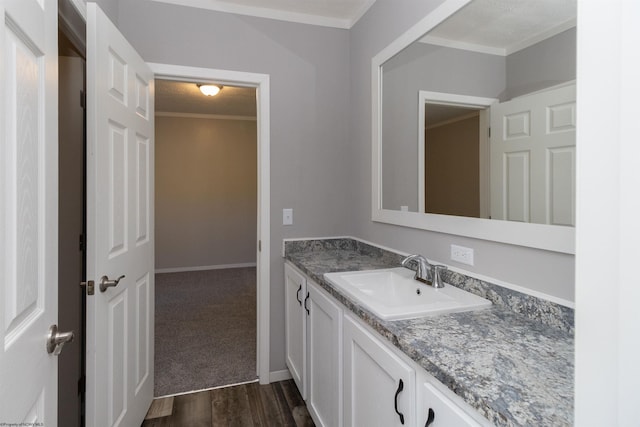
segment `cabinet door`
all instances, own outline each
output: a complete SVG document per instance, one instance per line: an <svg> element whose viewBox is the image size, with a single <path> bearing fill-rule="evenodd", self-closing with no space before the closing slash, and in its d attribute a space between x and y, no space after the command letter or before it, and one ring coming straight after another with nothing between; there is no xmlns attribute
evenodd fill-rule
<svg viewBox="0 0 640 427"><path fill-rule="evenodd" d="M307 397L305 380L306 376L306 345L305 341L306 323L306 317L304 305L306 294L306 282L304 276L288 264L285 264L285 322L286 356L286 363L293 378L303 398Z"/></svg>
<svg viewBox="0 0 640 427"><path fill-rule="evenodd" d="M345 314L344 324L344 426L375 426L386 427L415 425L415 370L402 360L355 320Z"/></svg>
<svg viewBox="0 0 640 427"><path fill-rule="evenodd" d="M488 421L484 423L475 420L470 414L472 410L469 413L462 409L453 399L460 399L451 392L443 392L430 381L420 377L418 388L418 399L417 408L418 426L433 427L446 427L450 426L479 427L485 425L490 425ZM474 418L482 419L478 413ZM425 377L429 374L425 373Z"/></svg>
<svg viewBox="0 0 640 427"><path fill-rule="evenodd" d="M310 296L307 327L308 365L308 393L307 406L317 426L336 427L341 426L342 416L341 366L342 350L342 309L316 284L308 279L307 288Z"/></svg>

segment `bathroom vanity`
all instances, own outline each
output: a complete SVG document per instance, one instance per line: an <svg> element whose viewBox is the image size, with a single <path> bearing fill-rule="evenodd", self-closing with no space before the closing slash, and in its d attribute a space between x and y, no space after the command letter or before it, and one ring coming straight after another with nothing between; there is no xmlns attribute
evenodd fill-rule
<svg viewBox="0 0 640 427"><path fill-rule="evenodd" d="M443 274L444 282L492 301L491 307L472 311L434 315L402 320L386 321L376 316L351 296L323 277L328 272L380 269L400 266L402 255L353 239L335 239L286 241L284 247L285 265L286 349L287 364L317 426L472 426L495 425L571 425L573 420L573 311L569 308L450 271Z"/></svg>

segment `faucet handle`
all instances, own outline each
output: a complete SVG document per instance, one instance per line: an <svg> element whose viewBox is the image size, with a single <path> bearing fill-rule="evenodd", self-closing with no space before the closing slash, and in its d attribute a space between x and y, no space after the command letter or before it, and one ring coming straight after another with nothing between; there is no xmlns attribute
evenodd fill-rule
<svg viewBox="0 0 640 427"><path fill-rule="evenodd" d="M435 288L443 288L445 285L441 277L441 272L447 270L448 268L447 266L443 265L433 265L432 268L432 277L433 281L432 282L432 286Z"/></svg>

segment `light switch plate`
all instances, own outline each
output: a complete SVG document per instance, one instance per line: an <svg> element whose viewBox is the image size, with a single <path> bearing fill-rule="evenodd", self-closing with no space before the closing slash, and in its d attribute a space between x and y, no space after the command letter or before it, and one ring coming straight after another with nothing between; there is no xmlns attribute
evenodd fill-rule
<svg viewBox="0 0 640 427"><path fill-rule="evenodd" d="M289 208L285 208L284 210L283 208L283 225L292 225L293 223L293 209Z"/></svg>

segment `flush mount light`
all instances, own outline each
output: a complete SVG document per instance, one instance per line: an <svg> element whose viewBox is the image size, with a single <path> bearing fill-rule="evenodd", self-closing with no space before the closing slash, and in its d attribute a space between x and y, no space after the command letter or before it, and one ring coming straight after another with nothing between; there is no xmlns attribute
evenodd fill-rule
<svg viewBox="0 0 640 427"><path fill-rule="evenodd" d="M222 88L222 86L220 85L206 84L198 84L198 86L200 90L204 95L209 96L214 96L218 94Z"/></svg>

